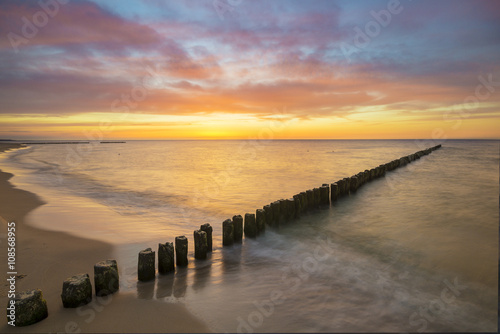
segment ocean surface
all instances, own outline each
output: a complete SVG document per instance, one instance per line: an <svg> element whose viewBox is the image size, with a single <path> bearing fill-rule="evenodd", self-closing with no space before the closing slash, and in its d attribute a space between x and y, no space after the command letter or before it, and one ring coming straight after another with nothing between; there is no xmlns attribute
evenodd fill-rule
<svg viewBox="0 0 500 334"><path fill-rule="evenodd" d="M63 231L113 244L120 269L121 291L135 293L138 298L157 299L170 303L182 302L216 332L344 332L497 331L499 228L499 141L451 140L440 142L405 140L242 141L129 141L123 144L37 145L0 155L0 169L16 174L12 181L15 186L35 193L48 203L30 213L28 223L43 229ZM357 193L341 199L327 209L317 210L276 230L268 229L255 240L245 239L241 245L222 248L221 231L222 221L238 214L243 215L271 202L354 174L440 143L442 148L361 188ZM178 269L174 275L161 276L151 283L137 283L137 253L148 246L157 251L158 242L172 241L179 235L189 236L190 263L187 269ZM214 227L214 251L206 261L194 261L192 232L206 222Z"/></svg>

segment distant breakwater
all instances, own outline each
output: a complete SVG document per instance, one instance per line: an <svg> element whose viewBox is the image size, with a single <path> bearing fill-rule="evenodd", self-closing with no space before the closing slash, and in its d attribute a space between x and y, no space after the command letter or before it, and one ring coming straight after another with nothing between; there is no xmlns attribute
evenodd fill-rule
<svg viewBox="0 0 500 334"><path fill-rule="evenodd" d="M359 188L373 180L383 177L386 173L406 165L440 148L441 144L400 158L342 179L335 182L301 192L288 199L281 199L265 205L254 213L247 213L243 216L237 215L222 222L222 241L223 247L230 247L235 243L241 243L243 238L255 238L264 232L267 227L276 229L298 218L307 213L320 208L327 208L341 197L351 194L355 194ZM7 306L7 321L14 321L16 326L26 326L40 321L48 316L47 305L42 293L38 288L17 293L14 299L10 299ZM158 273L162 275L171 273L175 273L175 267L187 267L189 262L188 255L188 246L189 242L187 236L176 236L174 242L158 243ZM76 308L92 302L92 285L89 274L78 274L63 281L61 297L64 308ZM118 266L116 260L106 260L94 264L94 291L96 296L106 296L119 291L119 281ZM193 231L194 259L203 261L207 259L207 253L212 252L212 240L213 228L208 224L202 224L199 230ZM156 252L150 248L146 248L138 253L137 281L148 281L156 279ZM12 306L15 310L16 315L14 320L9 318L9 310Z"/></svg>

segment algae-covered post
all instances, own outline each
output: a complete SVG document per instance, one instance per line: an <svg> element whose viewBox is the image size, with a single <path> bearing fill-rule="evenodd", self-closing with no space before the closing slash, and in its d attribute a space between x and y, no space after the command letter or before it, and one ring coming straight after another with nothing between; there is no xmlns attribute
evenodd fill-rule
<svg viewBox="0 0 500 334"><path fill-rule="evenodd" d="M94 266L94 278L95 294L98 296L105 296L113 293L119 290L119 277L117 264L116 260L106 260L96 263Z"/></svg>
<svg viewBox="0 0 500 334"><path fill-rule="evenodd" d="M155 252L151 248L147 248L147 249L140 251L138 255L138 281L146 281L153 280L156 274L155 263Z"/></svg>
<svg viewBox="0 0 500 334"><path fill-rule="evenodd" d="M223 241L223 246L228 246L233 245L234 241L234 225L232 220L231 219L227 219L222 223Z"/></svg>
<svg viewBox="0 0 500 334"><path fill-rule="evenodd" d="M312 210L314 207L314 194L312 189L308 189L310 190L306 190L307 204L308 202L307 209L308 211Z"/></svg>
<svg viewBox="0 0 500 334"><path fill-rule="evenodd" d="M313 208L315 209L319 207L320 205L320 189L318 188L313 188L313 201L314 205Z"/></svg>
<svg viewBox="0 0 500 334"><path fill-rule="evenodd" d="M273 214L273 223L270 225L274 227L279 227L280 213L280 203L279 201L275 201L270 204Z"/></svg>
<svg viewBox="0 0 500 334"><path fill-rule="evenodd" d="M328 206L330 203L330 189L328 185L327 184L323 184L320 188L320 204L323 206Z"/></svg>
<svg viewBox="0 0 500 334"><path fill-rule="evenodd" d="M176 265L182 267L189 265L188 264L188 256L187 258L188 250L188 239L184 236L179 236L175 238Z"/></svg>
<svg viewBox="0 0 500 334"><path fill-rule="evenodd" d="M295 209L294 207L294 209L295 213L294 218L300 218L300 217L302 213L302 208L301 195L299 194L297 194L293 196Z"/></svg>
<svg viewBox="0 0 500 334"><path fill-rule="evenodd" d="M172 242L166 242L165 244L159 243L158 248L158 270L160 274L166 274L175 270L174 251L174 246Z"/></svg>
<svg viewBox="0 0 500 334"><path fill-rule="evenodd" d="M337 183L332 183L330 187L331 187L331 192L330 190L331 196L331 201L332 203L336 201L339 195L339 188Z"/></svg>
<svg viewBox="0 0 500 334"><path fill-rule="evenodd" d="M16 294L14 300L14 307L15 311L14 316L14 324L19 327L26 326L36 323L48 317L48 312L47 303L43 296L42 291L38 289L34 289L21 292ZM7 310L7 321L11 321L9 314L9 310Z"/></svg>
<svg viewBox="0 0 500 334"><path fill-rule="evenodd" d="M202 260L207 258L207 248L208 250L207 236L206 232L199 230L193 232L194 239L195 255L196 260L197 259L202 259Z"/></svg>
<svg viewBox="0 0 500 334"><path fill-rule="evenodd" d="M243 217L240 215L235 215L232 220L233 222L234 232L234 242L240 243L242 242L243 232Z"/></svg>
<svg viewBox="0 0 500 334"><path fill-rule="evenodd" d="M88 274L79 274L66 279L63 281L63 285L61 297L63 304L64 308L74 308L88 304L92 299L92 287L89 276Z"/></svg>
<svg viewBox="0 0 500 334"><path fill-rule="evenodd" d="M262 209L256 209L256 217L257 233L259 234L263 232L264 232L266 223L266 214L264 210Z"/></svg>
<svg viewBox="0 0 500 334"><path fill-rule="evenodd" d="M213 229L209 223L207 223L200 226L200 230L206 232L207 236L207 252L212 252L213 249L212 238Z"/></svg>
<svg viewBox="0 0 500 334"><path fill-rule="evenodd" d="M266 205L262 207L265 214L265 221L268 226L272 226L273 220L273 214L272 210L271 205Z"/></svg>
<svg viewBox="0 0 500 334"><path fill-rule="evenodd" d="M251 213L246 213L245 216L245 222L244 229L245 237L251 238L255 238L257 235L257 230L256 219L255 214Z"/></svg>

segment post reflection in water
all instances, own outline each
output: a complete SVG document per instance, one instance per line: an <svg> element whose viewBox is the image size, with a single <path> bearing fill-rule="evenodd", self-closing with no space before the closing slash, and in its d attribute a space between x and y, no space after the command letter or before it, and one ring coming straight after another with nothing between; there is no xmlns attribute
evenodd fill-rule
<svg viewBox="0 0 500 334"><path fill-rule="evenodd" d="M174 282L173 287L173 296L176 298L181 298L185 296L187 288L188 283L187 282L188 268L186 267L183 268L177 267L176 270Z"/></svg>
<svg viewBox="0 0 500 334"><path fill-rule="evenodd" d="M196 260L194 270L193 284L192 286L195 291L198 291L206 287L210 280L212 273L212 262L210 258L206 260Z"/></svg>
<svg viewBox="0 0 500 334"><path fill-rule="evenodd" d="M155 280L152 280L147 282L143 282L137 281L137 295L139 299L153 299L154 296Z"/></svg>
<svg viewBox="0 0 500 334"><path fill-rule="evenodd" d="M168 297L171 297L173 294L174 286L175 274L173 272L163 275L158 275L157 279L156 288L156 299L160 299Z"/></svg>
<svg viewBox="0 0 500 334"><path fill-rule="evenodd" d="M236 244L232 246L221 249L222 256L221 271L221 279L222 283L234 282L238 280L238 275L235 274L240 270L241 264L242 244Z"/></svg>

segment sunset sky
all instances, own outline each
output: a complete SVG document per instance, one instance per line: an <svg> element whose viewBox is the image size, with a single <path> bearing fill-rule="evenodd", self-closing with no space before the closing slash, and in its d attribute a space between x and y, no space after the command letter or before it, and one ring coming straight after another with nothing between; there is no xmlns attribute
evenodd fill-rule
<svg viewBox="0 0 500 334"><path fill-rule="evenodd" d="M285 139L418 138L500 138L500 4L499 0L477 1L281 1L247 0L124 1L50 0L33 1L1 0L0 8L0 138L21 139L192 139L281 138Z"/></svg>

